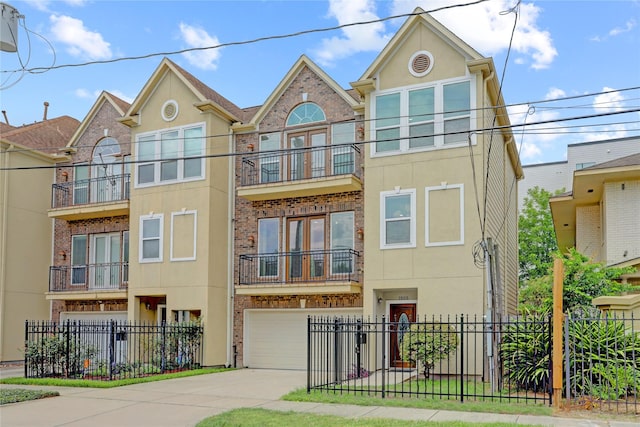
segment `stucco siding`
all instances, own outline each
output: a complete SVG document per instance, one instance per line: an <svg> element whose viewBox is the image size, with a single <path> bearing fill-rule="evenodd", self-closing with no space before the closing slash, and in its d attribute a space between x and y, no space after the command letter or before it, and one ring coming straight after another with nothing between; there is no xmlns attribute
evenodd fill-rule
<svg viewBox="0 0 640 427"><path fill-rule="evenodd" d="M596 262L602 261L602 241L600 205L592 205L576 208L576 249Z"/></svg>
<svg viewBox="0 0 640 427"><path fill-rule="evenodd" d="M614 182L604 183L606 197L605 212L606 218L606 236L607 240L606 255L606 264L613 264L640 257L640 181L634 181Z"/></svg>

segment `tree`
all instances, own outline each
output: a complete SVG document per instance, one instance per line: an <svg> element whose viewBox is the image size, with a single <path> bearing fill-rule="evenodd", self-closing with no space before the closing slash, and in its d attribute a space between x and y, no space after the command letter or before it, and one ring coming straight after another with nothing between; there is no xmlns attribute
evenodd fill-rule
<svg viewBox="0 0 640 427"><path fill-rule="evenodd" d="M549 199L553 194L536 186L530 189L527 193L518 223L519 231L518 237L519 241L519 280L521 285L532 279L547 275L553 264L553 254L558 250L549 203Z"/></svg>
<svg viewBox="0 0 640 427"><path fill-rule="evenodd" d="M569 312L592 307L592 300L597 297L608 295L620 295L632 289L631 285L621 283L617 281L621 276L636 271L633 267L622 268L618 267L608 267L601 263L594 263L586 256L571 248L568 253L562 256L564 269L563 292L563 312ZM550 311L553 305L553 274L549 274L530 280L521 287L519 306L520 311L524 313L546 313ZM557 252L556 256L560 256Z"/></svg>
<svg viewBox="0 0 640 427"><path fill-rule="evenodd" d="M458 345L458 338L456 330L453 326L446 323L433 322L413 323L401 339L400 348L401 359L411 361L415 365L422 364L424 378L428 379L430 374L438 361L447 359L450 353L454 353Z"/></svg>

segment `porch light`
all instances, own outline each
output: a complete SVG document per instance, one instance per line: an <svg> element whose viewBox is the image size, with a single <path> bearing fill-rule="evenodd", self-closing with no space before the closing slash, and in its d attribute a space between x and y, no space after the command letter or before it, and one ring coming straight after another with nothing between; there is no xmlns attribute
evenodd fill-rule
<svg viewBox="0 0 640 427"><path fill-rule="evenodd" d="M255 237L253 235L249 235L248 238L249 245L252 247L255 245Z"/></svg>
<svg viewBox="0 0 640 427"><path fill-rule="evenodd" d="M358 230L357 228L357 236L359 240L363 240L364 234L363 228L359 228Z"/></svg>
<svg viewBox="0 0 640 427"><path fill-rule="evenodd" d="M58 254L60 259L61 260L63 261L66 260L66 253L63 249L61 252L60 250Z"/></svg>

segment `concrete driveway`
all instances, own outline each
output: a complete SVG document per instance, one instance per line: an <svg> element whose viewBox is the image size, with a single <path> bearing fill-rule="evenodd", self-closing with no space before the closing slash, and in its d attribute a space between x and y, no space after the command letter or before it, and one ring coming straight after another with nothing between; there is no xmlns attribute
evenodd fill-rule
<svg viewBox="0 0 640 427"><path fill-rule="evenodd" d="M241 407L257 407L276 401L283 395L306 384L306 373L301 371L240 369L227 372L133 385L108 389L91 389L52 387L34 387L4 385L0 387L51 389L58 390L62 396L2 406L0 413L0 425L4 427L25 426L33 427L50 426L193 426L203 418Z"/></svg>

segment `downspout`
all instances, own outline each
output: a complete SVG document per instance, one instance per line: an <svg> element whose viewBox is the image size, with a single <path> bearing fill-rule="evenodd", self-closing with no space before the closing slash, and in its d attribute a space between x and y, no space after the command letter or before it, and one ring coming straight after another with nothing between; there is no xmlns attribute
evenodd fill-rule
<svg viewBox="0 0 640 427"><path fill-rule="evenodd" d="M229 156L230 167L228 185L228 195L229 199L228 208L228 257L227 268L228 288L227 311L227 361L226 366L229 367L233 366L233 336L234 314L234 253L235 241L234 243L235 205L235 156ZM229 153L234 153L234 135L233 132L229 135Z"/></svg>
<svg viewBox="0 0 640 427"><path fill-rule="evenodd" d="M8 172L9 162L9 152L13 147L13 145L9 145L2 150L3 162L3 169L1 172L2 179L0 181L2 188L0 188L0 203L2 223L0 226L0 324L6 325L5 318L5 300L6 286L7 242L8 208L8 185L9 176ZM4 340L0 339L0 360L4 360Z"/></svg>

